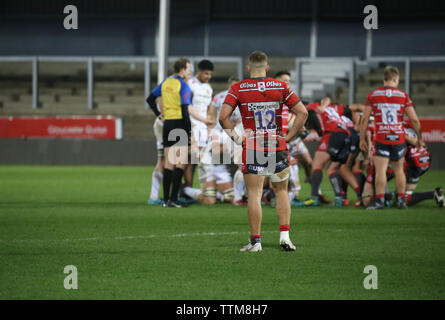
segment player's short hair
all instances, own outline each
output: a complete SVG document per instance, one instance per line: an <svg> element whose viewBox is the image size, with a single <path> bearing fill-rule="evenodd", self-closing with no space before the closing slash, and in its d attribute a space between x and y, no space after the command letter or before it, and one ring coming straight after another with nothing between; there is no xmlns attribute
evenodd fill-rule
<svg viewBox="0 0 445 320"><path fill-rule="evenodd" d="M179 73L182 69L186 69L187 67L187 63L190 63L190 60L186 58L180 58L174 62L174 71L175 73Z"/></svg>
<svg viewBox="0 0 445 320"><path fill-rule="evenodd" d="M286 75L290 77L291 75L289 71L280 71L276 73L274 77L275 79L280 77L284 75Z"/></svg>
<svg viewBox="0 0 445 320"><path fill-rule="evenodd" d="M258 50L253 52L252 52L250 56L249 57L249 65L253 67L258 68L266 67L268 63L268 56L263 52Z"/></svg>
<svg viewBox="0 0 445 320"><path fill-rule="evenodd" d="M390 65L389 65L385 67L384 72L384 81L389 81L395 78L395 77L400 75L399 70L398 68Z"/></svg>
<svg viewBox="0 0 445 320"><path fill-rule="evenodd" d="M238 82L240 81L238 77L234 75L230 76L228 79L228 83L230 84L232 82Z"/></svg>
<svg viewBox="0 0 445 320"><path fill-rule="evenodd" d="M204 59L199 62L197 67L198 67L199 70L203 71L207 70L212 71L214 70L214 65L211 61Z"/></svg>

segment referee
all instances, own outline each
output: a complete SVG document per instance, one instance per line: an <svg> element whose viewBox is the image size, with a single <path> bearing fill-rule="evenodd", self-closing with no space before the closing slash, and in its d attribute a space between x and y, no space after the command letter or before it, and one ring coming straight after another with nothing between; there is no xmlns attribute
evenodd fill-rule
<svg viewBox="0 0 445 320"><path fill-rule="evenodd" d="M190 143L191 124L189 113L189 106L191 103L191 90L185 81L191 76L191 65L189 60L185 58L181 58L174 62L174 70L175 74L166 79L154 89L146 100L158 118L164 120L163 131L163 140L165 156L163 175L163 185L164 197L162 207L173 207L180 208L184 206L178 202L178 194L184 172L184 168L188 158L188 150ZM156 99L162 97L161 110L159 111L156 104Z"/></svg>

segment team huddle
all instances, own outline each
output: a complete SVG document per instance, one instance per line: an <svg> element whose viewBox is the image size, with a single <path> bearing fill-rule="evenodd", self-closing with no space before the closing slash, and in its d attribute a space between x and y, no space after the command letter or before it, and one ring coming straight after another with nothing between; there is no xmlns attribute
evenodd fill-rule
<svg viewBox="0 0 445 320"><path fill-rule="evenodd" d="M430 168L431 156L422 140L420 123L408 94L398 89L399 73L396 67L385 67L383 86L371 92L364 104L344 105L333 103L329 97L313 103L302 102L290 88L290 74L284 71L276 74L274 78L265 76L269 68L267 55L259 50L250 55L247 69L251 77L241 81L235 77L228 79L228 89L215 95L209 83L214 67L209 60L201 60L196 75L192 77L190 60L182 58L174 63L175 74L167 78L152 91L147 101L157 117L153 127L157 142L158 160L153 174L149 204L180 208L194 203L213 204L219 201L247 207L251 235L249 242L241 251L256 252L261 251L261 233L262 205L267 204L276 207L280 233L280 246L286 251L294 251L295 247L289 238L290 207L310 207L325 204L340 207L349 205L347 194L349 185L356 195L355 206L363 206L370 210L381 209L394 205L401 209L427 199L434 200L440 208L445 203L440 186L429 192L418 193L414 192L421 176ZM324 169L334 191L335 198L331 202L320 192ZM311 186L311 196L307 199L300 199L300 168L304 169L305 179ZM312 158L304 142L318 140L318 149ZM389 192L387 182L395 177L396 193ZM200 188L193 188L193 178L197 167ZM163 199L158 198L161 184L163 188Z"/></svg>

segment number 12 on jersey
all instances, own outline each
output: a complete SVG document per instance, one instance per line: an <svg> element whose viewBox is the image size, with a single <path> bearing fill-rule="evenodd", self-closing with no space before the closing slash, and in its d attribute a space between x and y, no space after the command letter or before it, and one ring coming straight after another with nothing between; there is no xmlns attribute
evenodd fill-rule
<svg viewBox="0 0 445 320"><path fill-rule="evenodd" d="M256 130L260 130L275 129L277 128L275 121L275 110L267 109L269 110L263 110L255 111L254 115L255 117L255 122Z"/></svg>

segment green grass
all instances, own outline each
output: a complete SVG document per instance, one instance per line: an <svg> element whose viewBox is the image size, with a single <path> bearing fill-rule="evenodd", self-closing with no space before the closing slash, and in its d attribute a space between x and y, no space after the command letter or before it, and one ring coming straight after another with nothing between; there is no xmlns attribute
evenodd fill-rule
<svg viewBox="0 0 445 320"><path fill-rule="evenodd" d="M186 209L176 209L147 206L152 167L46 167L0 166L0 299L445 299L445 211L437 208L431 200L405 211L395 209L373 212L352 208L292 208L291 237L297 247L297 252L281 252L278 245L278 227L274 208L263 207L263 251L257 254L241 253L238 249L246 243L249 235L246 208L223 205L206 206L196 205ZM431 171L420 181L419 190L430 190L445 181L445 171ZM65 290L63 284L65 276L63 270L65 265L75 265L78 270L78 290ZM365 265L375 265L378 269L378 290L364 290ZM325 178L323 188L332 199L330 188ZM303 198L309 191L309 185L303 185Z"/></svg>

